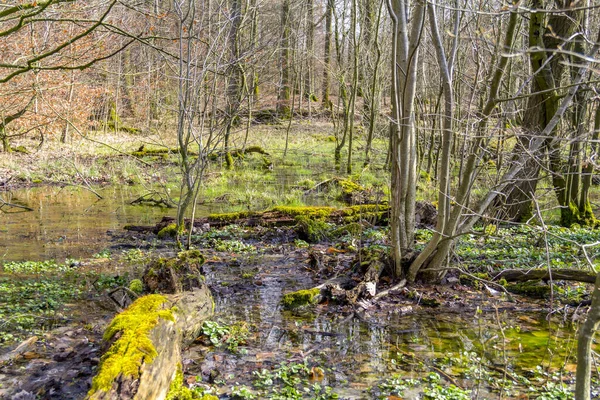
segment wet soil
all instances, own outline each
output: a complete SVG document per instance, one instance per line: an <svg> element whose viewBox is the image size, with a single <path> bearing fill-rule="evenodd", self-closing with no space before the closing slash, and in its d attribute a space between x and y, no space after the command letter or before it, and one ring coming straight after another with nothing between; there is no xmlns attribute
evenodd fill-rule
<svg viewBox="0 0 600 400"><path fill-rule="evenodd" d="M298 248L297 236L291 228L268 229L257 227L232 229L199 238L196 244L207 257L203 269L216 301L214 320L227 325L244 320L252 335L234 352L210 345L202 338L183 353L185 382L191 387L212 388L224 399L229 398L233 386L253 387L260 371L274 371L283 363L302 363L314 371L323 371L298 384L305 390L315 384L331 387L342 399L376 399L381 392L378 385L392 376L421 379L434 371L439 372L445 385L454 384L465 389L475 390L480 398L498 397L498 390L493 381L515 377L510 390L502 398L516 398L531 389L517 377L526 376L534 379L537 365L548 371L564 371L563 381L569 384L574 366L574 332L570 323L577 315L567 308L553 309L549 320L549 303L462 286L452 274L444 286L415 285L407 289L393 291L378 302L366 303L361 307L329 303L291 311L282 308L279 303L284 293L312 287L333 276L348 275L359 281L362 272L352 263L356 252L330 242ZM80 319L41 338L31 351L0 367L0 398L83 399L88 390L100 356L101 332L113 313L86 301L88 319ZM153 235L120 232L110 236L113 249L128 247L162 248L160 255L175 255L174 243L161 242L158 247ZM323 254L323 266L317 271L309 264L309 251ZM421 398L417 387L405 392L404 398ZM475 366L486 378L476 379L467 372ZM270 389L262 389L257 398L271 398ZM391 280L383 278L381 290L392 284ZM217 252L216 243L227 249Z"/></svg>

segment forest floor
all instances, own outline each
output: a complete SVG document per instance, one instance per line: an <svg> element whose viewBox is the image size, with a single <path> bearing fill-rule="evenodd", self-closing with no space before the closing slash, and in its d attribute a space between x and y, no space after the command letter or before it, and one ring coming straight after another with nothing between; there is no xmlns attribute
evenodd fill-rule
<svg viewBox="0 0 600 400"><path fill-rule="evenodd" d="M231 225L221 228L213 228L194 236L194 245L207 256L204 272L218 305L212 324L205 325L204 336L184 352L184 380L199 397L209 392L228 398L383 398L511 398L569 398L574 373L574 327L585 314L585 308L577 306L589 298L587 285L553 282L554 298L549 300L549 283L535 283L546 290L536 291L536 298L492 290L492 286L452 270L441 285L418 284L391 292L380 300L360 306L331 302L287 311L280 303L283 293L310 288L332 277L345 275L358 282L363 274L357 264L358 242L363 249L386 247L386 228L373 227L358 238L348 235L316 243L304 242L294 227L268 228ZM123 233L113 236L114 245L90 258L69 265L46 262L5 263L1 271L4 355L0 369L0 397L9 398L19 392L49 399L81 399L87 391L103 350L101 337L104 328L118 309L107 294L137 278L151 257L175 255L178 248L172 239L157 240L153 233ZM494 265L494 249L511 237L515 249L521 248L517 240L530 240L533 232L508 233L486 238L487 250L474 241L456 250L465 265ZM505 262L538 263L536 256L505 253ZM25 338L27 345L16 354L6 352ZM392 286L392 280L384 275L379 291ZM314 265L314 254L320 256L319 268ZM555 249L568 254L564 245Z"/></svg>
<svg viewBox="0 0 600 400"><path fill-rule="evenodd" d="M364 399L572 398L576 328L589 301L589 284L541 280L529 285L513 285L496 278L505 269L531 270L550 264L551 268L587 270L582 245L600 242L600 232L592 229L484 224L458 242L449 272L440 285L419 284L391 291L383 298L356 306L332 301L288 311L280 304L284 293L310 288L336 276L346 276L358 283L362 275L360 260L365 251L387 252L389 228L366 223L349 231L328 222L319 241L305 237L297 225L269 228L241 226L207 227L193 234L193 244L207 256L204 272L216 299L216 316L204 329L204 336L184 352L184 380L197 396L213 392L224 398L326 399L343 398ZM176 243L169 237L158 238L154 233L112 231L109 247L95 249L95 255L78 259L2 261L0 275L0 398L9 398L22 391L22 398L79 399L86 393L102 353L102 331L119 309L107 296L117 288L129 286L152 258L177 254ZM263 147L268 154L253 154L236 160L234 171L225 170L221 159L209 168L201 201L219 211L262 210L278 205L296 206L319 204L340 206L356 199L337 186L307 197L316 184L340 175L331 164L335 138L330 124L296 122L290 126L290 152L283 154L287 125L253 127L249 143ZM99 185L137 185L160 200L177 201L177 154L131 154L137 150L172 149L175 144L158 135L119 135L94 135L94 141L74 140L66 146L48 142L38 151L35 141L19 141L30 153L13 153L0 158L0 195L8 197L13 190L34 185L75 185L92 190ZM375 163L367 169L356 156L355 173L344 177L361 186L361 201L366 196L385 205L388 175L383 168L386 142L379 137L374 144ZM433 189L425 174L419 198L433 201ZM417 248L424 246L432 231L424 228L417 230ZM377 291L391 288L395 282L385 273ZM585 247L589 259L597 259L599 246ZM357 137L357 151L364 151L364 136ZM242 146L240 132L236 146Z"/></svg>

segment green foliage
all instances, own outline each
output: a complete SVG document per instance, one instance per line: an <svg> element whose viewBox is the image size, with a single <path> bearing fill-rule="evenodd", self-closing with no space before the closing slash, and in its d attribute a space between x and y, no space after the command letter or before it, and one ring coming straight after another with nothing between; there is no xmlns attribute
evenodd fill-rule
<svg viewBox="0 0 600 400"><path fill-rule="evenodd" d="M507 269L532 269L546 264L548 255L551 268L571 268L581 266L582 252L580 244L600 243L600 230L581 227L571 229L554 226L547 226L546 236L538 226L522 226L499 229L492 235L467 235L459 240L456 247L456 254L463 265L471 271L483 271ZM600 258L600 245L596 244L586 247L586 251L591 259ZM418 231L417 236L419 243L427 239L421 231Z"/></svg>
<svg viewBox="0 0 600 400"><path fill-rule="evenodd" d="M431 386L424 388L424 399L433 400L471 400L471 390L466 390L459 388L452 384L451 385L441 384L441 377L436 373L430 373L427 378Z"/></svg>
<svg viewBox="0 0 600 400"><path fill-rule="evenodd" d="M245 243L239 240L233 240L215 239L211 241L211 245L216 251L234 253L250 253L258 251L255 246Z"/></svg>
<svg viewBox="0 0 600 400"><path fill-rule="evenodd" d="M289 399L302 399L306 396L311 399L320 400L334 400L340 397L330 386L321 386L318 382L308 386L307 379L309 378L311 371L306 363L281 363L278 367L271 371L264 369L252 372L255 377L253 385L257 389L262 390L264 395L260 398L278 399L282 400Z"/></svg>
<svg viewBox="0 0 600 400"><path fill-rule="evenodd" d="M64 309L64 304L74 300L80 298L85 288L83 281L50 277L31 279L17 279L13 277L1 277L0 282L0 344L8 343L35 334L40 334L62 320L59 312Z"/></svg>
<svg viewBox="0 0 600 400"><path fill-rule="evenodd" d="M5 262L2 269L6 272L22 274L37 274L59 272L66 272L72 269L72 265L66 264L59 264L52 260L46 261L34 261L12 262Z"/></svg>
<svg viewBox="0 0 600 400"><path fill-rule="evenodd" d="M300 248L306 248L310 247L309 243L301 239L295 239L294 242L295 247Z"/></svg>
<svg viewBox="0 0 600 400"><path fill-rule="evenodd" d="M143 363L151 363L157 355L156 349L148 336L149 332L157 325L160 319L174 320L171 309L164 309L164 305L168 300L163 296L154 294L139 298L124 311L115 317L104 332L103 339L109 341L119 335L116 340L102 357L100 363L99 370L92 382L92 387L88 395L101 391L107 392L120 375L135 378L139 377L140 368Z"/></svg>
<svg viewBox="0 0 600 400"><path fill-rule="evenodd" d="M130 264L140 264L144 263L148 261L148 257L141 249L135 248L136 249L131 249L123 252L122 257L123 260Z"/></svg>
<svg viewBox="0 0 600 400"><path fill-rule="evenodd" d="M231 398L235 400L253 400L257 398L256 394L253 393L250 388L249 388L245 386L233 386L231 390Z"/></svg>
<svg viewBox="0 0 600 400"><path fill-rule="evenodd" d="M210 342L217 347L226 346L227 349L232 352L237 352L240 345L245 344L249 336L249 332L247 324L244 322L237 322L230 326L222 325L215 321L205 321L202 327L202 331L205 336L209 338Z"/></svg>
<svg viewBox="0 0 600 400"><path fill-rule="evenodd" d="M408 389L416 385L418 381L410 379L402 379L399 375L395 375L390 378L388 378L377 386L384 395L390 395L394 394L399 396L403 395L404 390Z"/></svg>
<svg viewBox="0 0 600 400"><path fill-rule="evenodd" d="M92 257L97 259L101 259L103 258L107 259L111 259L111 252L109 249L105 249L93 255Z"/></svg>

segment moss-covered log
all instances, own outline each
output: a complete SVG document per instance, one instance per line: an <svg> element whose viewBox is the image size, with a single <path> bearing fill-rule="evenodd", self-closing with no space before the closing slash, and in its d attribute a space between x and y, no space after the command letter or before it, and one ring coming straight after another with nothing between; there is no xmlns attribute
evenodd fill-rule
<svg viewBox="0 0 600 400"><path fill-rule="evenodd" d="M263 212L246 211L220 214L212 214L207 217L194 219L193 226L199 228L203 227L207 224L217 228L232 224L251 226L293 226L298 224L298 218L314 220L345 225L358 222L363 222L373 225L387 225L389 208L386 204L367 204L338 209L333 207L301 207L279 206ZM170 225L175 224L175 217L163 217L163 219L154 226L125 226L124 229L139 232L152 232L157 234ZM188 228L191 222L186 219L185 223Z"/></svg>
<svg viewBox="0 0 600 400"><path fill-rule="evenodd" d="M181 348L190 343L199 336L204 321L213 313L214 305L210 291L199 275L199 267L204 259L195 252L182 252L176 258L154 262L147 269L144 281L146 291L152 283L158 288L167 287L169 294L149 294L138 299L126 310L115 317L104 333L104 339L109 346L102 357L98 371L92 382L92 388L88 394L88 399L166 399L172 384L181 368ZM169 278L167 284L159 285L156 281L165 277Z"/></svg>
<svg viewBox="0 0 600 400"><path fill-rule="evenodd" d="M563 280L590 283L594 283L596 278L595 274L591 272L582 270L552 270L551 275L547 269L534 269L530 270L504 270L495 277L496 280L505 279L506 281L519 282L523 282L533 280Z"/></svg>

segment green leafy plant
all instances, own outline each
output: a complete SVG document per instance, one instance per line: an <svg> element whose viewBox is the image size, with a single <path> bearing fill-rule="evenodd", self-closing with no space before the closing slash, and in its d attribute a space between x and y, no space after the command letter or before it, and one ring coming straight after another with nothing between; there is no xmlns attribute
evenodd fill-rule
<svg viewBox="0 0 600 400"><path fill-rule="evenodd" d="M257 398L257 397L251 390L251 389L245 386L233 386L231 390L231 398L235 400L252 400Z"/></svg>
<svg viewBox="0 0 600 400"><path fill-rule="evenodd" d="M205 321L202 328L203 333L210 341L216 347L226 346L229 351L237 352L240 345L245 344L249 335L249 331L246 322L238 322L230 326L222 325L215 321Z"/></svg>

